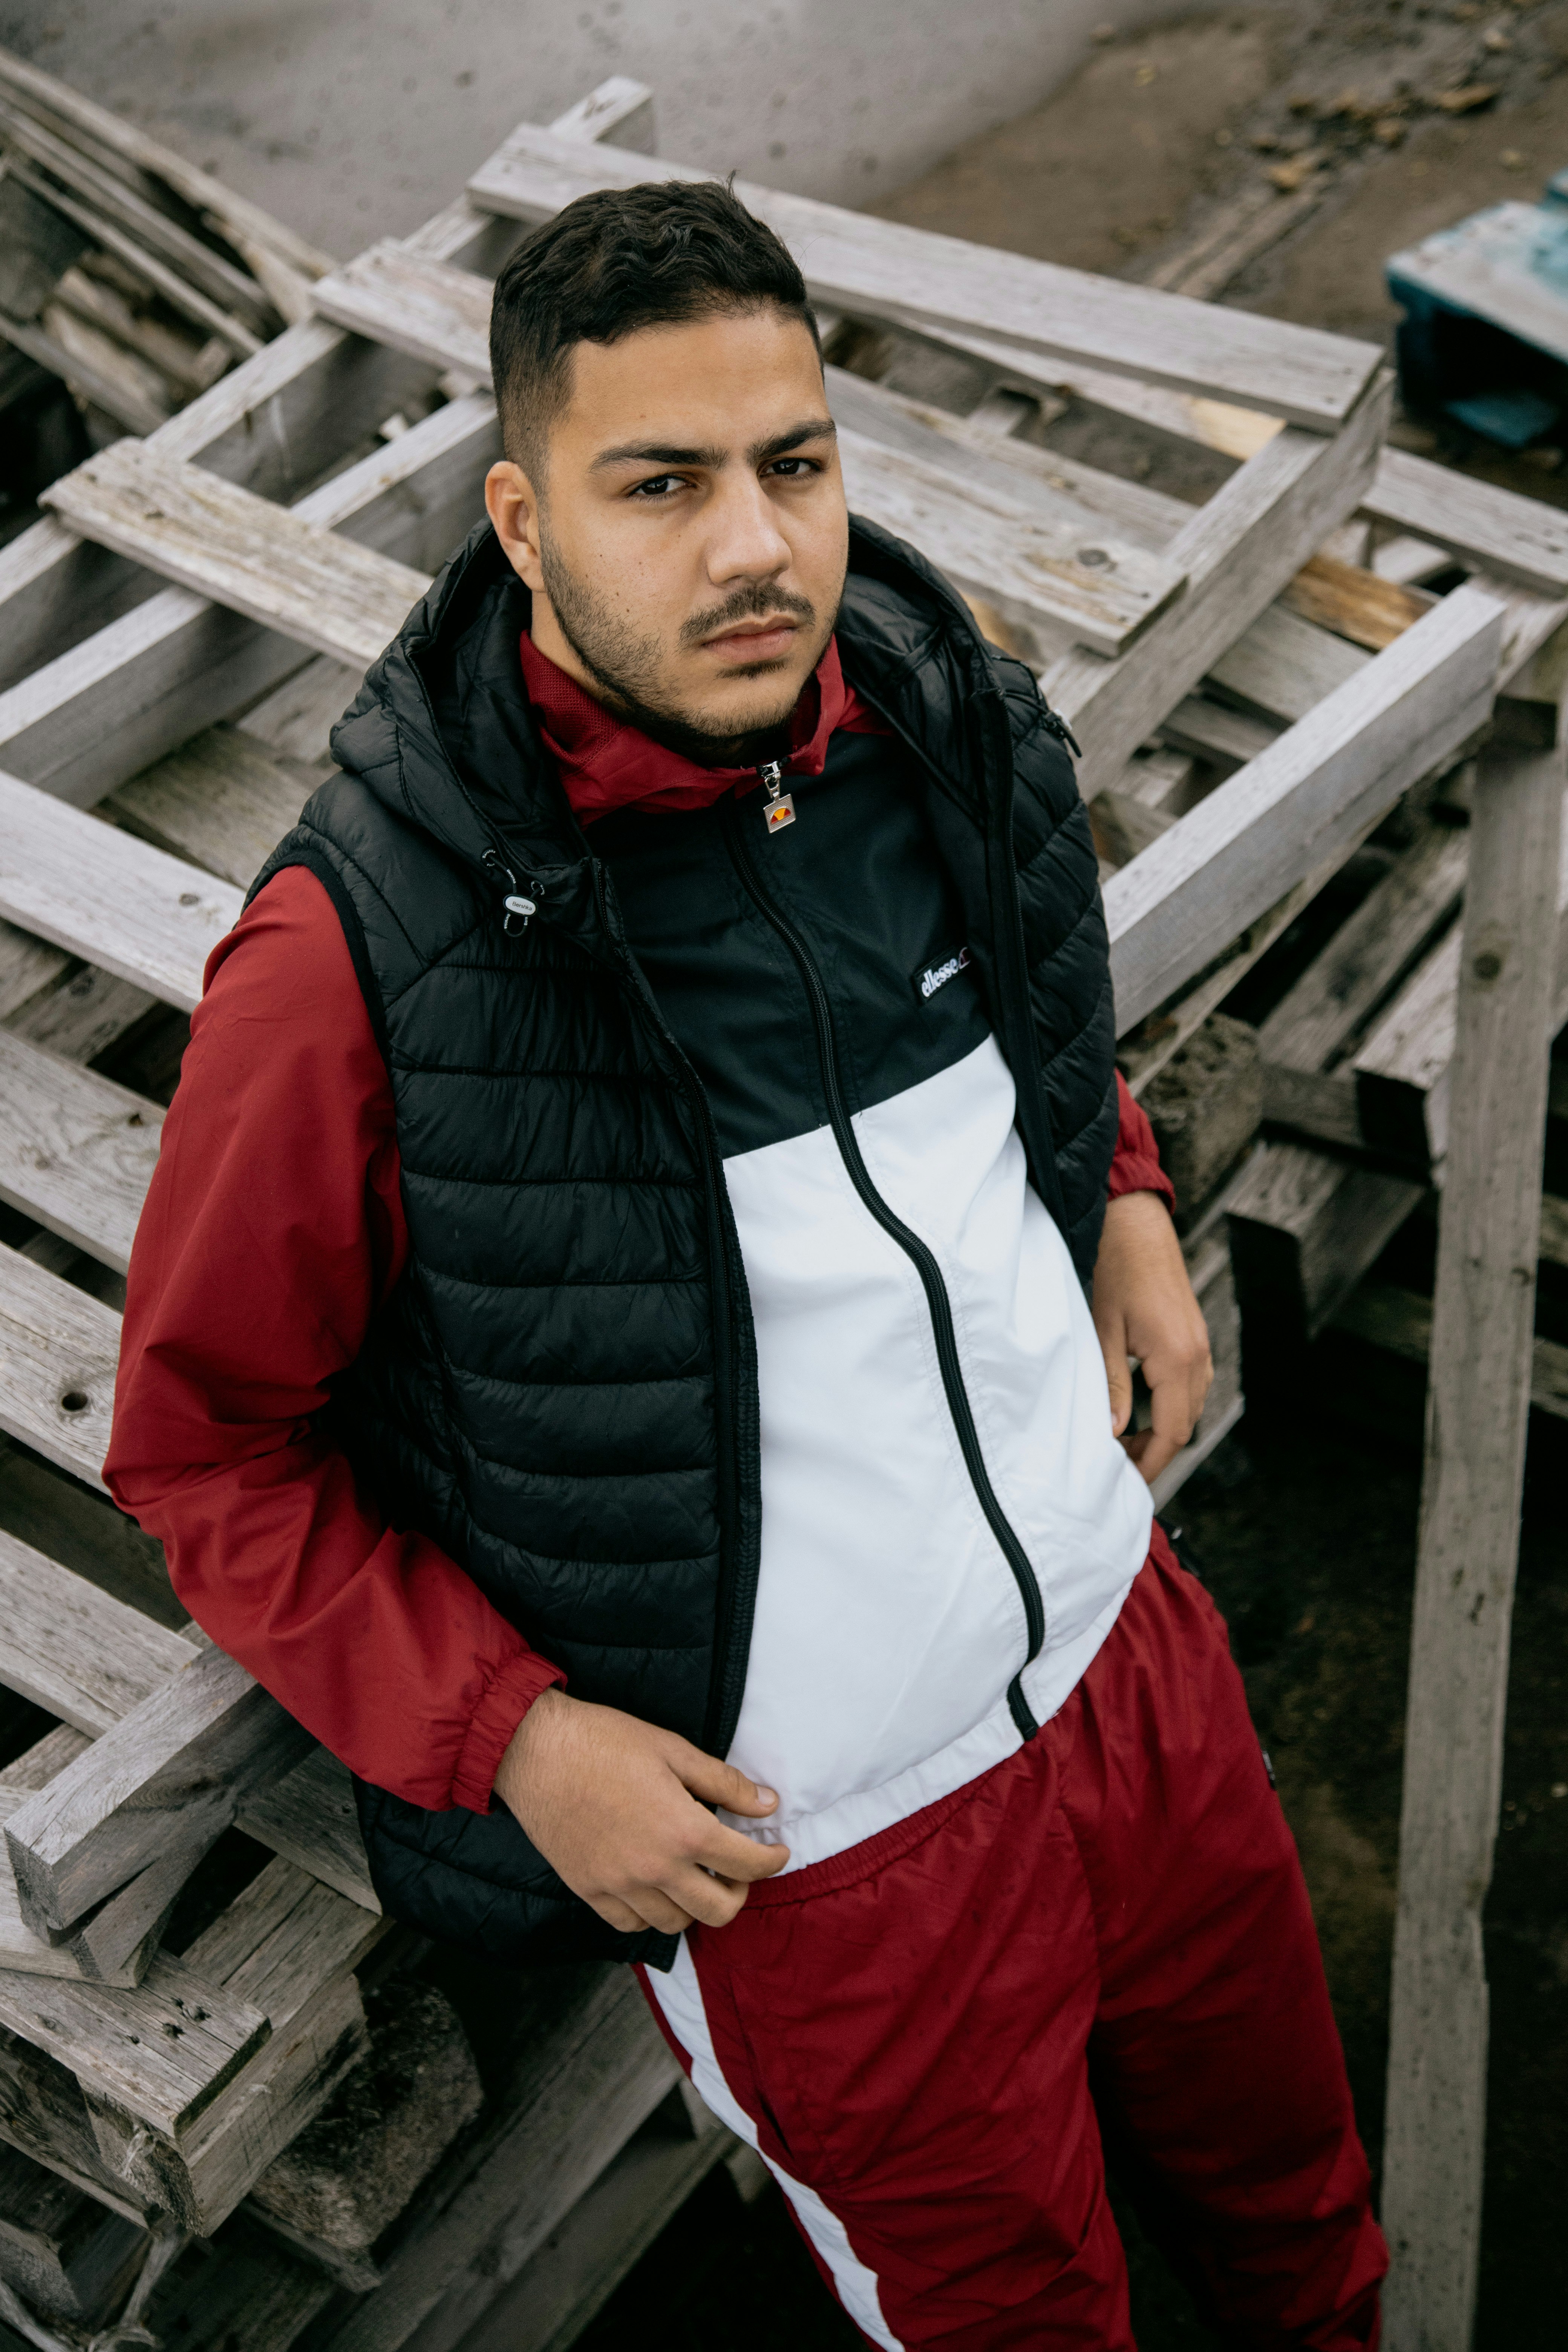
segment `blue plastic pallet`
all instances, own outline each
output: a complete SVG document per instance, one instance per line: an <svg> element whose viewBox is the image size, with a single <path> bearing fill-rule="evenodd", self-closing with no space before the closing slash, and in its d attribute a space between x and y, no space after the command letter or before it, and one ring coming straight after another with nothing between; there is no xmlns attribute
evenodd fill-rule
<svg viewBox="0 0 1568 2352"><path fill-rule="evenodd" d="M1544 439L1568 416L1568 170L1553 175L1541 204L1506 203L1489 208L1390 258L1384 268L1390 293L1405 313L1396 338L1401 386L1406 407L1416 413L1445 413L1488 439L1516 449Z"/></svg>

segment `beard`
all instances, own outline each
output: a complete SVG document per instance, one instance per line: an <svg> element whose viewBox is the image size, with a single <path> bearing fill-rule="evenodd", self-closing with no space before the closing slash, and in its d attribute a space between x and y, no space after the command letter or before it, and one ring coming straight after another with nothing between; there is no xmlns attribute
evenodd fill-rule
<svg viewBox="0 0 1568 2352"><path fill-rule="evenodd" d="M780 740L799 698L802 686L777 680L772 698L759 683L759 709L746 729L719 728L682 705L662 684L668 660L658 635L640 635L567 568L541 515L540 556L543 584L563 637L615 710L656 740L700 764L723 767L755 765L787 748ZM720 604L689 618L679 633L682 646L694 645L745 619L787 613L809 632L818 617L809 599L763 583L747 582ZM731 675L765 679L772 665L759 664L752 671L740 666ZM837 613L821 634L818 660L830 635Z"/></svg>

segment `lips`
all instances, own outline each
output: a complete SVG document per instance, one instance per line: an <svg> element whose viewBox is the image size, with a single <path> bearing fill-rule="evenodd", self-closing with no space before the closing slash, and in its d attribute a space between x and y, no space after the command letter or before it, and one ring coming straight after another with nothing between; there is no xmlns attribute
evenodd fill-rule
<svg viewBox="0 0 1568 2352"><path fill-rule="evenodd" d="M704 650L732 659L756 661L777 658L787 651L801 625L789 618L780 619L732 629L704 641Z"/></svg>

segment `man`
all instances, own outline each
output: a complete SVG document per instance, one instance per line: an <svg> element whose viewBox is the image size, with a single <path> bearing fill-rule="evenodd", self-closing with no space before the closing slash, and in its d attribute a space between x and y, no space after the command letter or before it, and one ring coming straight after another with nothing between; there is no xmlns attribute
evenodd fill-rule
<svg viewBox="0 0 1568 2352"><path fill-rule="evenodd" d="M1152 2221L1234 2344L1370 2346L1382 2256L1300 1872L1212 1606L1152 1527L1147 1481L1191 1434L1210 1370L1147 1124L1118 1087L1096 860L1058 720L918 554L847 516L814 326L795 262L722 186L662 184L583 199L524 243L498 282L491 339L505 445L478 530L376 666L332 742L343 773L317 793L213 960L132 1266L110 1485L163 1541L182 1600L356 1772L372 1867L391 1910L500 1958L615 1952L637 1961L657 2017L710 2105L770 2161L845 2309L878 2346L1129 2345L1124 2264L1105 2200L1100 2125L1116 2132ZM1152 1388L1152 1430L1130 1435L1129 1356Z"/></svg>

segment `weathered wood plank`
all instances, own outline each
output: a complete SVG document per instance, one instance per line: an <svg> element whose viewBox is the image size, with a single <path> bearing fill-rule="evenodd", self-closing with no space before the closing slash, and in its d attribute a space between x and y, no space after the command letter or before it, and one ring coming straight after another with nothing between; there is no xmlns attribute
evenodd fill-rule
<svg viewBox="0 0 1568 2352"><path fill-rule="evenodd" d="M1329 1156L1308 1146L1272 1142L1250 1163L1228 1206L1230 1248L1242 1320L1259 1355L1281 1361L1294 1357L1332 1316L1424 1197L1424 1185Z"/></svg>
<svg viewBox="0 0 1568 2352"><path fill-rule="evenodd" d="M296 824L302 805L321 780L317 771L269 752L254 736L232 725L210 728L115 791L100 809L140 837L246 890L280 837Z"/></svg>
<svg viewBox="0 0 1568 2352"><path fill-rule="evenodd" d="M198 729L253 701L301 666L297 643L184 589L168 587L0 695L0 763L79 804L91 802L191 738ZM482 510L482 478L500 448L493 404L486 394L454 401L288 509L287 514L400 560L413 558L428 569L441 562Z"/></svg>
<svg viewBox="0 0 1568 2352"><path fill-rule="evenodd" d="M7 1113L0 1136L0 1199L122 1273L127 1269L138 1215L156 1161L163 1116L160 1107L102 1077L0 1031L0 1092Z"/></svg>
<svg viewBox="0 0 1568 2352"><path fill-rule="evenodd" d="M309 1736L233 1659L205 1646L171 1675L8 1821L5 1832L22 1898L50 1928L66 1927L152 1863L173 1837L185 1843L228 1825L244 1790L300 1758Z"/></svg>
<svg viewBox="0 0 1568 2352"><path fill-rule="evenodd" d="M1281 602L1291 611L1371 651L1381 651L1431 606L1430 596L1379 577L1375 572L1320 551L1295 574L1282 593Z"/></svg>
<svg viewBox="0 0 1568 2352"><path fill-rule="evenodd" d="M1467 587L1445 601L1115 876L1104 887L1120 1031L1130 1027L1208 961L1215 940L1226 940L1300 877L1348 845L1415 781L1436 767L1483 722L1490 704L1502 616L1491 600Z"/></svg>
<svg viewBox="0 0 1568 2352"><path fill-rule="evenodd" d="M1279 603L1268 604L1226 651L1209 667L1208 680L1268 716L1293 722L1307 716L1321 701L1365 667L1372 656Z"/></svg>
<svg viewBox="0 0 1568 2352"><path fill-rule="evenodd" d="M1258 1036L1264 1063L1309 1071L1324 1071L1373 1016L1377 1007L1453 914L1459 901L1468 861L1468 842L1464 830L1435 825L1404 853L1342 925L1262 1024Z"/></svg>
<svg viewBox="0 0 1568 2352"><path fill-rule="evenodd" d="M1510 1634L1533 1352L1532 1315L1563 831L1564 769L1555 708L1503 701L1479 767L1464 914L1447 1167L1440 1213L1427 1402L1426 1448L1411 1653L1392 1999L1383 2211L1393 2263L1386 2291L1391 2344L1463 2347L1470 2339L1479 2261L1488 2027L1481 1918L1499 1816Z"/></svg>
<svg viewBox="0 0 1568 2352"><path fill-rule="evenodd" d="M1168 544L1165 556L1187 574L1187 591L1130 653L1112 662L1078 651L1054 665L1042 681L1048 698L1068 720L1087 751L1079 776L1086 798L1112 782L1121 764L1229 650L1360 494L1372 470L1385 425L1393 385L1380 381L1344 428L1328 443L1295 431L1281 432L1215 493Z"/></svg>
<svg viewBox="0 0 1568 2352"><path fill-rule="evenodd" d="M237 1812L237 1826L277 1854L300 1865L320 1881L372 1914L380 1914L380 1903L373 1886L348 1767L318 1745L293 1769L249 1790Z"/></svg>
<svg viewBox="0 0 1568 2352"><path fill-rule="evenodd" d="M0 1244L0 1428L94 1488L102 1489L100 1467L108 1445L119 1340L119 1317L85 1293L32 1264L19 1253Z"/></svg>
<svg viewBox="0 0 1568 2352"><path fill-rule="evenodd" d="M238 919L243 895L232 886L68 806L46 792L0 773L0 915L187 1012L199 1002L205 957Z"/></svg>
<svg viewBox="0 0 1568 2352"><path fill-rule="evenodd" d="M143 442L129 440L111 445L47 488L39 498L80 533L110 546L179 584L333 657L369 665L429 585L427 577L194 466L165 457Z"/></svg>
<svg viewBox="0 0 1568 2352"><path fill-rule="evenodd" d="M363 2006L352 1971L386 1931L388 1925L280 1860L268 1866L190 1948L184 1964L228 2002L263 2011L272 2030L265 2046L231 2076L193 2126L183 2134L138 2130L136 2112L95 2096L88 2104L99 2146L115 2171L141 2196L174 2212L185 2225L206 2236L231 2212L295 2135L319 2114L369 2047Z"/></svg>
<svg viewBox="0 0 1568 2352"><path fill-rule="evenodd" d="M270 2030L264 2013L206 1983L181 1961L160 1953L142 1985L131 1990L0 1971L0 2022L67 2066L83 2085L175 2139L184 2136L267 2040Z"/></svg>
<svg viewBox="0 0 1568 2352"><path fill-rule="evenodd" d="M146 2230L106 2210L96 2200L10 2147L0 2146L0 2274L37 2313L92 2326L102 2320L124 2289L147 2246Z"/></svg>
<svg viewBox="0 0 1568 2352"><path fill-rule="evenodd" d="M1381 363L1373 347L1107 278L965 243L743 182L737 193L796 253L815 302L923 329L951 325L1058 359L1080 359L1114 373L1205 393L1326 433L1344 421ZM709 174L694 168L620 157L602 148L589 152L523 125L468 183L468 194L482 205L522 220L545 220L581 194L654 178L703 179Z"/></svg>
<svg viewBox="0 0 1568 2352"><path fill-rule="evenodd" d="M839 448L850 508L916 545L959 586L994 604L1005 620L1029 629L1058 633L1110 656L1122 653L1184 589L1186 575L1172 562L1096 530L1087 539L1079 530L1024 515L1016 498L991 492L944 467L887 449L850 430L840 429Z"/></svg>
<svg viewBox="0 0 1568 2352"><path fill-rule="evenodd" d="M0 1530L0 1682L82 1733L97 1738L140 1705L170 1675L196 1658L199 1645L115 1599L16 1538Z"/></svg>

